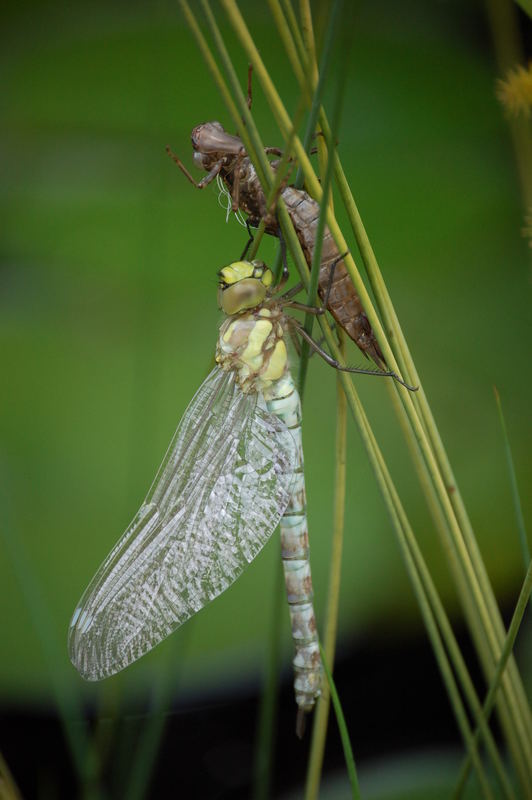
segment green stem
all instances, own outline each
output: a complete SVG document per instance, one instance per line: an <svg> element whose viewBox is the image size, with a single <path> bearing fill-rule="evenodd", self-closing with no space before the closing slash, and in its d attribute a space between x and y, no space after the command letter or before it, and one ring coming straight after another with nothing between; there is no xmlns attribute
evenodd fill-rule
<svg viewBox="0 0 532 800"><path fill-rule="evenodd" d="M525 610L532 593L532 562L530 562L512 618L500 658L482 709L482 719L478 722L482 725L486 724L492 711L505 669L513 649L515 642ZM459 798L465 786L471 765L470 758L467 757L462 767L454 797ZM475 742L479 739L481 731L479 726L475 731L474 736Z"/></svg>
<svg viewBox="0 0 532 800"><path fill-rule="evenodd" d="M436 622L436 612L441 625L442 621L442 607L440 603L431 606L427 590L429 586L432 601L438 596L430 578L430 574L424 563L413 533L385 463L359 399L350 380L342 373L341 378L350 408L357 422L367 452L399 542L405 563L444 682L465 744L471 754L485 798L492 795L487 782L456 682Z"/></svg>
<svg viewBox="0 0 532 800"><path fill-rule="evenodd" d="M423 388L421 385L415 399L405 397L405 408L424 457L424 468L433 484L447 524L443 532L449 545L456 551L464 580L457 580L457 585L462 586L461 595L469 624L487 676L491 678L501 651L504 629L501 617L474 533ZM337 181L369 276L387 328L394 343L402 373L412 382L418 383L419 379L374 254L338 159ZM531 786L532 753L530 739L531 722L529 705L514 662L512 658L504 682L504 690L513 723L505 724L505 730L524 785ZM414 413L417 407L420 414L420 421Z"/></svg>
<svg viewBox="0 0 532 800"><path fill-rule="evenodd" d="M442 602L415 537L410 530L406 528L405 535L407 544L428 597L456 674L460 682L461 689L467 700L471 714L480 728L501 787L503 797L513 800L515 796L492 734L482 715L482 708L480 702ZM423 488L429 502L435 502L435 515L441 527L445 524L435 497L432 485L427 481ZM408 426L408 420L395 391L390 391L402 427ZM421 467L421 455L415 447L412 456L423 483L424 472Z"/></svg>
<svg viewBox="0 0 532 800"><path fill-rule="evenodd" d="M530 562L531 558L526 528L518 486L514 463L501 402L497 388L494 386L494 392L502 430L508 471L510 480L514 511L516 518L520 543L522 552L525 569Z"/></svg>
<svg viewBox="0 0 532 800"><path fill-rule="evenodd" d="M320 643L320 650L323 667L328 684L330 695L334 708L343 748L351 789L351 795L354 800L361 800L361 796L358 781L355 763L348 731L337 691L328 665L324 649Z"/></svg>
<svg viewBox="0 0 532 800"><path fill-rule="evenodd" d="M285 12L285 16L294 41L301 64L306 71L307 68L308 56L306 51L304 42L294 10L290 0L282 0Z"/></svg>
<svg viewBox="0 0 532 800"><path fill-rule="evenodd" d="M346 451L347 411L346 397L338 377L337 379L337 394L335 480L333 526L328 593L324 625L324 657L332 670L334 664L337 630L345 514L346 474ZM314 715L311 747L308 762L305 796L305 800L314 800L318 797L325 745L330 704L330 693L325 685ZM339 352L344 355L343 333Z"/></svg>
<svg viewBox="0 0 532 800"><path fill-rule="evenodd" d="M327 207L334 163L334 141L339 125L346 82L348 54L350 42L344 34L342 45L342 61L346 67L340 71L340 77L337 86L333 112L333 121L331 135L327 137L327 157L323 187L323 201L320 206L320 211L316 230L307 303L310 307L315 307L317 297L321 264L321 257ZM318 85L317 94L323 90L324 78L330 62L330 51L333 49L337 24L341 18L341 10L343 6L343 0L336 0L334 5L323 55L323 68ZM302 343L299 371L298 384L300 395L303 396L308 365L309 345L305 339ZM309 336L313 333L314 314L307 313L305 320L304 327ZM319 104L315 96L313 104L313 109L319 110ZM312 130L315 124L311 116L310 122L313 127L307 127L307 135Z"/></svg>
<svg viewBox="0 0 532 800"><path fill-rule="evenodd" d="M298 82L301 87L306 87L305 96L306 105L311 105L311 95L310 84L305 75L305 71L296 51L296 46L289 27L286 23L284 17L279 0L268 0L268 4L281 38L283 44Z"/></svg>
<svg viewBox="0 0 532 800"><path fill-rule="evenodd" d="M255 752L254 784L252 796L254 800L267 800L270 794L270 787L273 774L274 750L274 734L277 712L278 679L280 652L282 609L284 602L284 579L280 554L275 566L275 572L273 584L273 600L271 612L270 633L267 654L265 678L259 714Z"/></svg>

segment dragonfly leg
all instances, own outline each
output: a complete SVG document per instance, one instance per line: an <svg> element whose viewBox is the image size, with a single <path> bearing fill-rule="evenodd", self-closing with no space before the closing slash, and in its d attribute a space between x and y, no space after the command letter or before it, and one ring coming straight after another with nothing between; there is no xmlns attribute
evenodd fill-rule
<svg viewBox="0 0 532 800"><path fill-rule="evenodd" d="M301 355L301 345L295 331L291 328L289 328L289 332L293 346L299 358Z"/></svg>
<svg viewBox="0 0 532 800"><path fill-rule="evenodd" d="M296 287L282 295L280 299L283 305L292 308L316 315L321 315L325 313L328 306L329 298L334 279L334 275L337 264L346 256L348 251L337 258L331 263L326 292L323 301L323 306L314 306L292 301L291 298L297 294L302 289L302 284L297 284L297 291L295 291Z"/></svg>
<svg viewBox="0 0 532 800"><path fill-rule="evenodd" d="M242 160L246 154L243 148L237 155L233 172L232 203L232 211L236 213L239 209L240 195L240 179L241 175L240 166Z"/></svg>
<svg viewBox="0 0 532 800"><path fill-rule="evenodd" d="M242 253L239 260L245 260L248 251L251 245L254 240L254 236L251 230L249 219L245 220L246 227L248 234L248 240Z"/></svg>
<svg viewBox="0 0 532 800"><path fill-rule="evenodd" d="M289 272L287 260L287 254L286 243L283 236L280 228L278 228L278 235L280 246L281 251L282 267L282 274L278 284L276 288L276 295L282 290L286 283L289 277Z"/></svg>
<svg viewBox="0 0 532 800"><path fill-rule="evenodd" d="M354 367L350 367L342 365L325 351L318 344L305 330L299 321L292 317L287 317L288 322L302 338L307 341L313 350L328 364L339 371L350 373L364 374L382 377L390 377L410 391L417 391L420 387L412 387L404 381L392 370L378 370Z"/></svg>
<svg viewBox="0 0 532 800"><path fill-rule="evenodd" d="M350 251L346 251L343 255L338 256L331 264L329 273L327 286L324 298L323 299L323 306L328 307L329 303L329 299L334 279L335 270L337 265L342 261L349 252Z"/></svg>
<svg viewBox="0 0 532 800"><path fill-rule="evenodd" d="M166 151L169 156L176 164L191 183L198 189L202 189L213 181L221 170L223 163L223 159L216 162L208 174L197 183L178 156L173 152L169 146L166 146Z"/></svg>
<svg viewBox="0 0 532 800"><path fill-rule="evenodd" d="M264 150L267 155L271 154L272 155L277 155L278 157L282 157L283 155L283 150L279 148L275 147L265 147ZM279 162L275 162L276 164Z"/></svg>
<svg viewBox="0 0 532 800"><path fill-rule="evenodd" d="M300 310L317 316L322 315L328 310L324 307L312 306L294 301L283 302L283 307L288 307L296 310Z"/></svg>
<svg viewBox="0 0 532 800"><path fill-rule="evenodd" d="M280 299L281 305L284 300L291 300L291 298L295 296L302 291L303 287L302 281L281 295Z"/></svg>
<svg viewBox="0 0 532 800"><path fill-rule="evenodd" d="M337 264L344 258L348 251L342 255L336 258L331 264L326 292L323 301L323 306L317 307L304 304L291 302L293 297L297 295L304 288L301 282L280 296L280 300L281 304L296 309L301 310L318 315L325 313L328 303L334 279L334 275ZM283 242L282 234L279 234L280 242ZM285 251L285 259L286 257L286 249ZM288 268L285 269L288 273Z"/></svg>

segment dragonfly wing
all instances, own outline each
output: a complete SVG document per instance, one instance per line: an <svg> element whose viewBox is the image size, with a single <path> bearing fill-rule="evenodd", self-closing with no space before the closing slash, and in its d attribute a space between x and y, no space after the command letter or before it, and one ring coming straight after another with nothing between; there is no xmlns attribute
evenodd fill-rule
<svg viewBox="0 0 532 800"><path fill-rule="evenodd" d="M255 557L275 529L289 501L296 455L293 436L280 420L263 409L256 394L245 394L235 385L234 374L215 368L199 389L183 417L147 497L130 526L94 576L73 615L69 633L69 651L72 662L85 679L98 680L114 674L143 655L224 590L239 576L247 564Z"/></svg>

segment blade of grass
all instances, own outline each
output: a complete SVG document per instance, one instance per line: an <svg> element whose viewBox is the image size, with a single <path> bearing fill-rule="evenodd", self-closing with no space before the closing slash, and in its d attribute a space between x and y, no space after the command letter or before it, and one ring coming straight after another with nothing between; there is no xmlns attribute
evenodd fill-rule
<svg viewBox="0 0 532 800"><path fill-rule="evenodd" d="M300 20L300 25L302 36L307 54L307 68L312 76L312 83L316 84L318 80L317 67L317 62L314 33L313 28L312 15L309 3L304 2L304 0L300 0L299 6Z"/></svg>
<svg viewBox="0 0 532 800"><path fill-rule="evenodd" d="M358 781L357 773L350 740L345 720L339 698L327 661L324 649L320 642L320 650L323 667L327 681L330 695L334 708L343 748L351 789L351 795L354 800L361 800L361 796Z"/></svg>
<svg viewBox="0 0 532 800"><path fill-rule="evenodd" d="M310 73L306 68L306 55L304 59L299 56L299 49L296 45L294 35L295 31L288 25L278 0L268 0L269 6L281 39L290 62L297 65L294 69L296 76L304 76L298 79L301 88L305 85L304 98L311 110L307 122L303 142L303 146L308 154L310 150L310 144L316 128L317 117L321 103L324 80L320 80L316 89L312 95L310 84ZM299 166L294 183L295 188L302 188L304 176ZM328 64L322 64L323 76L328 70ZM323 148L319 146L321 156ZM303 48L301 37L298 37ZM336 30L336 20L333 25Z"/></svg>
<svg viewBox="0 0 532 800"><path fill-rule="evenodd" d="M298 56L293 38L289 27L283 23L283 13L278 0L268 0L268 4L272 15L280 33L284 47L290 61L292 68L301 87L306 86L305 97L307 105L311 104L310 82L305 74L304 67Z"/></svg>
<svg viewBox="0 0 532 800"><path fill-rule="evenodd" d="M405 534L406 542L427 595L455 672L459 680L462 692L467 700L470 711L485 740L488 753L492 761L502 792L502 797L514 800L515 796L504 765L499 754L493 735L483 719L481 704L442 602L417 542L413 534L406 530ZM402 427L409 424L403 408L395 392L391 392L392 396L392 402L397 406L396 410ZM433 486L428 482L424 490L428 495L429 503L433 495ZM413 454L414 461L421 458L418 449ZM436 512L436 518L440 512L437 505Z"/></svg>
<svg viewBox="0 0 532 800"><path fill-rule="evenodd" d="M305 72L307 71L307 64L308 58L297 18L290 0L282 0L286 21L291 32L293 41L295 45L300 62ZM282 25L286 24L283 20Z"/></svg>
<svg viewBox="0 0 532 800"><path fill-rule="evenodd" d="M497 388L493 386L504 441L507 464L512 490L512 495L525 567L528 566L524 581L506 638L503 650L488 692L483 708L483 720L488 720L494 705L497 691L500 685L505 668L512 651L527 603L530 599L532 591L532 563L529 550L524 519L513 459L500 397ZM466 784L470 769L470 761L467 757L462 767L454 797L460 798ZM475 732L475 738L478 738L480 732L478 728Z"/></svg>
<svg viewBox="0 0 532 800"><path fill-rule="evenodd" d="M268 642L264 686L261 698L256 738L255 753L254 778L252 796L253 800L265 800L269 797L273 772L274 756L275 728L277 717L277 711L281 632L282 607L284 603L284 577L280 553L275 566L274 579L272 583L272 594L273 602L271 608L270 632Z"/></svg>
<svg viewBox="0 0 532 800"><path fill-rule="evenodd" d="M442 675L457 722L466 746L474 763L484 797L493 797L484 771L448 657L447 657L435 617L441 622L441 603L432 608L430 600L437 596L428 569L423 560L412 530L366 416L351 382L343 380L348 401L357 420L362 437L395 530L403 557L424 621L440 671ZM431 598L427 593L427 587L431 588Z"/></svg>
<svg viewBox="0 0 532 800"><path fill-rule="evenodd" d="M499 393L495 385L493 388L503 436L507 466L510 482L515 515L517 524L520 543L525 569L530 562L531 558L526 529L515 469L510 443L508 438L506 425Z"/></svg>
<svg viewBox="0 0 532 800"><path fill-rule="evenodd" d="M501 656L487 694L482 711L483 722L487 722L495 703L497 693L500 687L503 674L513 649L525 610L532 594L532 562L530 562L512 618ZM471 765L469 757L466 758L462 767L454 797L460 798L466 783ZM476 742L480 735L480 729L476 728L474 736Z"/></svg>
<svg viewBox="0 0 532 800"><path fill-rule="evenodd" d="M303 141L304 152L309 153L312 137L315 133L325 86L330 69L333 49L338 36L340 23L343 23L343 42L344 58L348 58L351 43L350 30L351 15L349 11L351 7L335 0L329 20L320 65L317 81L312 99L312 104ZM296 188L302 188L304 181L304 173L299 166L295 182ZM327 141L336 142L336 132L338 128L339 116L336 120L336 125L333 121L332 129ZM339 84L343 83L343 93L347 76L347 69L341 69ZM279 19L278 30L282 30L284 20ZM309 81L312 70L307 67L307 74ZM328 192L323 188L324 196L328 198ZM336 112L333 109L333 120ZM329 144L329 153L332 151Z"/></svg>
<svg viewBox="0 0 532 800"><path fill-rule="evenodd" d="M340 120L346 83L347 69L341 70L337 83L333 111L332 133L327 139L327 158L323 183L323 202L321 203L316 232L307 302L310 307L316 306L326 214L334 163L334 143ZM325 76L330 63L330 53L335 43L335 37L344 4L342 0L335 0L322 60L325 65L321 75L316 94L323 90ZM299 364L298 386L301 397L303 399L308 364L309 344L303 339ZM349 58L350 38L345 34L349 32L345 26L341 46L343 64L347 63ZM309 336L313 333L314 314L307 313L305 318L304 327ZM314 97L313 109L319 110L319 104ZM310 123L315 126L311 113ZM313 130L308 126L307 133Z"/></svg>
<svg viewBox="0 0 532 800"><path fill-rule="evenodd" d="M420 421L413 426L422 450L427 451L428 444L433 455L425 466L437 493L446 521L445 535L456 549L466 577L463 589L471 596L468 601L462 591L462 599L470 627L487 676L491 678L497 659L500 655L503 630L502 620L474 533L423 388L421 384L416 398L409 400L420 412ZM377 280L373 281L376 298L393 341L403 354L398 356L402 374L417 384L419 379L405 341L370 244L346 180L340 190L367 269ZM505 724L505 731L511 744L513 756L523 765L520 771L525 785L532 787L530 769L525 765L532 764L530 737L530 710L516 666L512 659L505 680L505 696L512 722ZM420 435L420 425L427 434ZM469 605L474 613L466 612ZM412 419L413 407L408 416Z"/></svg>
<svg viewBox="0 0 532 800"><path fill-rule="evenodd" d="M345 511L346 477L346 458L347 406L345 394L337 377L337 404L336 427L333 531L332 538L327 601L324 618L323 635L325 659L333 670L335 654L338 617ZM318 797L326 739L330 704L330 694L326 684L323 688L314 716L311 745L308 761L305 794L305 800L313 800ZM344 333L338 332L341 338L340 351L344 357Z"/></svg>

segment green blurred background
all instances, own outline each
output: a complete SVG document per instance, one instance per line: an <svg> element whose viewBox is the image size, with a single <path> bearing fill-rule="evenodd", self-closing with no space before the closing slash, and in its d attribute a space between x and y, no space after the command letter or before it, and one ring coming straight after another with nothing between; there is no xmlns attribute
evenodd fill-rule
<svg viewBox="0 0 532 800"><path fill-rule="evenodd" d="M52 681L41 640L57 641L54 657L74 689L93 699L116 686L134 692L150 684L160 659L179 659L182 691L256 680L265 653L278 548L276 537L236 584L170 640L104 687L83 684L67 661L66 636L70 615L83 589L140 504L186 405L210 368L219 316L216 306L216 269L241 254L246 232L219 208L215 186L197 193L164 154L167 143L191 166L190 130L201 121L216 119L233 128L175 3L12 4L3 19L1 116L1 293L3 528L0 593L3 612L0 693L5 702L29 706L50 701ZM492 385L501 393L527 517L530 512L529 416L530 412L530 252L522 236L523 208L508 128L493 91L497 72L484 8L476 3L382 2L361 5L356 27L338 149L431 402L501 604L511 608L523 573ZM385 639L422 626L390 525L354 424L350 419L346 524L339 640L345 646L362 635ZM304 407L304 436L312 559L318 615L325 598L331 530L336 378L326 366L312 359ZM355 379L409 513L451 609L457 608L445 564L382 381L362 377ZM299 97L268 11L258 2L242 9L288 109L294 111ZM281 139L256 81L253 111L265 142L279 145ZM227 31L244 84L247 60ZM272 261L277 246L268 240L259 255ZM283 649L288 660L291 646L286 622ZM360 364L354 345L349 360Z"/></svg>

